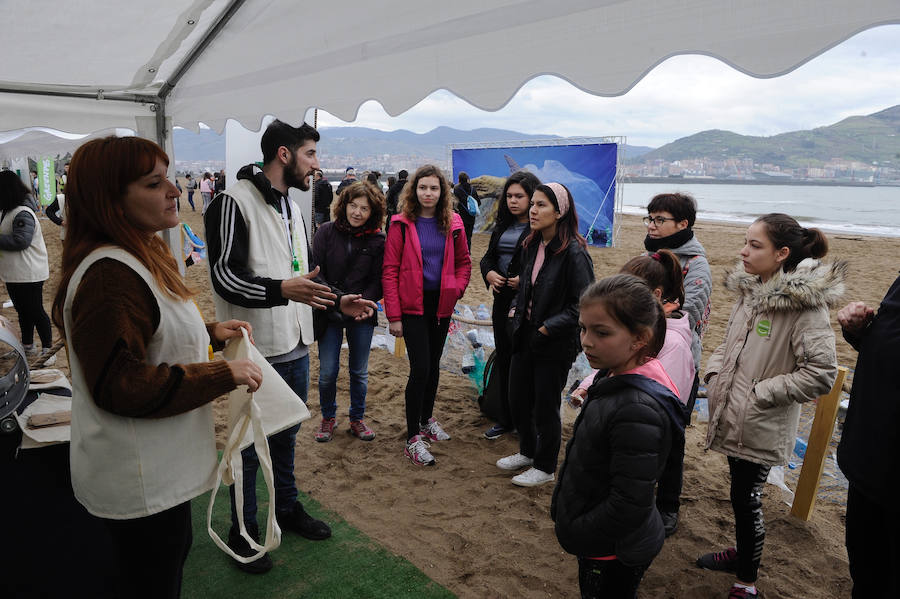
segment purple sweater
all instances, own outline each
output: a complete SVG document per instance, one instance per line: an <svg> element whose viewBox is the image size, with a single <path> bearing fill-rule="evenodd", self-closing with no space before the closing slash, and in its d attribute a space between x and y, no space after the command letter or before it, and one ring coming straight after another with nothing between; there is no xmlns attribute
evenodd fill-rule
<svg viewBox="0 0 900 599"><path fill-rule="evenodd" d="M424 285L424 290L439 290L446 239L446 235L440 231L435 217L427 218L419 216L416 220L416 229L422 250Z"/></svg>

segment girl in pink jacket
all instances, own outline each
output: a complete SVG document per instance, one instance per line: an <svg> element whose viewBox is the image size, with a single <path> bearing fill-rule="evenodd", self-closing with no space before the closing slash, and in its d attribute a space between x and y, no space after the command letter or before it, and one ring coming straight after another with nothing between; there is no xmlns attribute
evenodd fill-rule
<svg viewBox="0 0 900 599"><path fill-rule="evenodd" d="M459 215L453 212L452 193L445 177L436 166L426 165L419 168L410 182L404 187L399 214L393 216L386 241L382 274L385 310L391 335L405 338L410 369L405 395L407 430L406 456L416 465L435 465L435 459L429 451L430 441L443 441L451 439L432 415L439 378L439 363L455 304L464 293L470 278L471 262L463 225Z"/></svg>

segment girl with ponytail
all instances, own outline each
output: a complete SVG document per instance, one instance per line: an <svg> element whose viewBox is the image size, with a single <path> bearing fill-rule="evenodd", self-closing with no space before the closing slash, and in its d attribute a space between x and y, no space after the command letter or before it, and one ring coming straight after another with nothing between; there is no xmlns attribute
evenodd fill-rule
<svg viewBox="0 0 900 599"><path fill-rule="evenodd" d="M794 444L801 404L829 391L836 377L835 337L830 324L829 308L836 305L844 291L845 263L822 264L816 260L827 254L828 242L821 230L803 228L789 215L772 213L760 217L748 228L745 245L740 253L741 267L727 274L724 287L737 296L724 339L708 361L706 377L710 416L706 446L727 456L731 479L731 501L735 516L736 546L701 556L697 561L698 567L737 573L730 597L747 598L759 596L755 586L765 536L761 497L770 467L786 463Z"/></svg>
<svg viewBox="0 0 900 599"><path fill-rule="evenodd" d="M663 546L665 530L654 500L654 489L668 459L670 448L684 437L682 410L675 385L656 356L663 347L667 329L665 311L646 281L633 275L619 274L593 283L580 298L579 321L581 344L591 366L604 372L592 384L572 432L550 507L556 534L562 548L578 557L581 597L634 598L644 572Z"/></svg>

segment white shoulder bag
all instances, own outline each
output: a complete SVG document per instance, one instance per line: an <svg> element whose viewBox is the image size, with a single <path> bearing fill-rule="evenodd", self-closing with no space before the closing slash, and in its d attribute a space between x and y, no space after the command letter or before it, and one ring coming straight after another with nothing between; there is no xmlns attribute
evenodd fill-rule
<svg viewBox="0 0 900 599"><path fill-rule="evenodd" d="M250 359L262 369L262 383L255 393L249 393L246 386L240 386L228 395L229 423L226 444L217 470L215 483L210 498L207 514L208 533L217 546L237 561L249 563L280 546L281 533L275 518L275 499L272 466L267 437L309 419L310 414L306 406L249 340L246 330L242 329L242 338L229 341L223 353L227 360ZM267 489L269 499L264 544L257 543L247 532L243 516L243 469L241 450L252 444L255 448ZM236 511L241 535L257 553L249 558L236 555L212 528L211 523L213 507L218 489L223 481L228 485L235 484Z"/></svg>

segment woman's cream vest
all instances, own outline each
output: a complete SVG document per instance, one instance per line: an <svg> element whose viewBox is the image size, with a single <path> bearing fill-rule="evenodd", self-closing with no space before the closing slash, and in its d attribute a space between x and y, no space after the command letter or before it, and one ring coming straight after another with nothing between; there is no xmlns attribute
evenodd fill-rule
<svg viewBox="0 0 900 599"><path fill-rule="evenodd" d="M308 273L308 244L305 227L297 205L291 201L293 255L288 240L286 227L280 213L267 204L262 194L249 180L242 179L224 192L235 200L248 229L248 257L247 268L257 275L278 280L284 280ZM246 308L226 302L222 297L214 293L217 320L222 321L237 319L250 322L253 328L254 341L261 354L266 357L278 356L292 351L302 339L303 345L311 345L314 341L312 307L290 300L287 305L268 308ZM299 273L292 270L292 259L295 254L299 264Z"/></svg>
<svg viewBox="0 0 900 599"><path fill-rule="evenodd" d="M30 246L21 251L14 251L0 250L0 279L6 283L25 283L45 281L49 278L48 256L40 224L33 210L26 206L19 206L6 213L0 223L0 235L10 235L13 231L13 222L18 212L28 211L34 219L35 227L34 234Z"/></svg>
<svg viewBox="0 0 900 599"><path fill-rule="evenodd" d="M118 416L98 407L86 382L77 354L69 352L69 360L73 389L70 456L73 488L76 498L95 516L112 519L131 519L158 513L198 496L212 488L217 461L211 403L183 414L159 419L143 419ZM147 345L147 361L151 364L188 364L208 361L209 335L195 303L171 298L161 290L148 270L126 250L106 247L98 249L88 255L75 271L68 286L64 307L64 321L67 338L71 339L72 323L72 304L83 275L93 263L104 258L111 258L121 262L139 274L152 291L159 307L160 323Z"/></svg>

